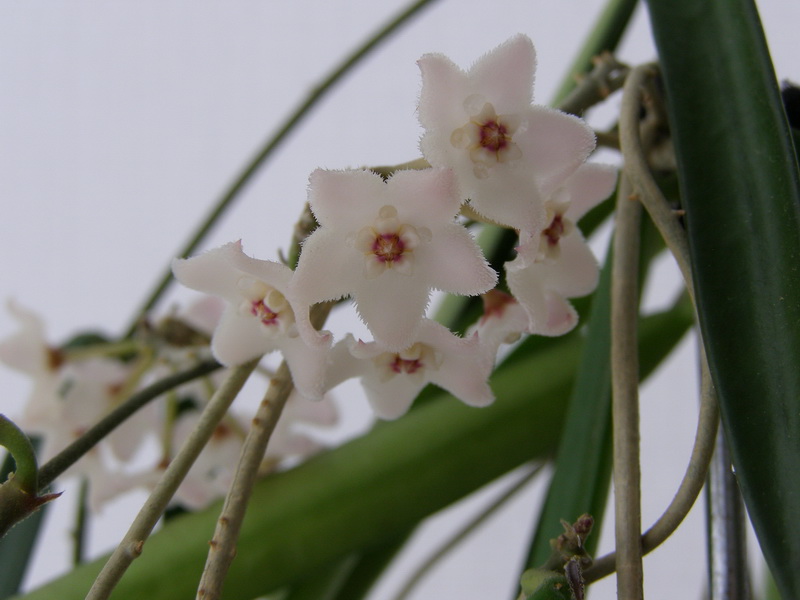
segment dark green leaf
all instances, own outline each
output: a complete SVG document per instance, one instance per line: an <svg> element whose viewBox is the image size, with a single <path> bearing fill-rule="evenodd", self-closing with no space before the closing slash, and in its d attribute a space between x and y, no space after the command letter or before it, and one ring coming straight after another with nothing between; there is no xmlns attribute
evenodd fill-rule
<svg viewBox="0 0 800 600"><path fill-rule="evenodd" d="M748 510L766 558L784 598L800 599L800 541L795 524L800 513L800 318L800 186L795 155L757 10L751 0L650 0L649 7L665 81L689 235L700 322L734 462Z"/></svg>

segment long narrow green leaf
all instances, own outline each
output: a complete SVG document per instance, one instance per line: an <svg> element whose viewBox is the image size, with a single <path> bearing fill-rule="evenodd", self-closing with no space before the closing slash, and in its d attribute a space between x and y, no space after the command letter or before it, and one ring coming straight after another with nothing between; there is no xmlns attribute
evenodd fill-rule
<svg viewBox="0 0 800 600"><path fill-rule="evenodd" d="M561 519L572 522L585 512L595 517L595 533L587 538L586 549L591 556L597 547L610 482L612 433L610 413L611 390L610 341L611 336L610 319L611 260L607 256L598 287L594 294L588 325L587 339L572 392L563 434L559 447L554 472L529 551L527 568L541 567L551 555L550 540L562 532ZM651 220L643 219L640 263L640 290L653 259L664 249L664 244ZM643 361L640 375L643 380L660 364L650 358ZM677 302L690 314L693 310L685 297Z"/></svg>
<svg viewBox="0 0 800 600"><path fill-rule="evenodd" d="M586 540L593 546L586 549L591 555L598 538L603 500L608 489L610 470L610 347L610 261L606 260L600 283L595 293L587 340L570 402L563 436L559 445L554 474L539 516L537 527L528 555L527 568L542 566L553 553L549 541L562 533L561 519L572 522L582 514L589 513L597 518L596 533Z"/></svg>
<svg viewBox="0 0 800 600"><path fill-rule="evenodd" d="M662 65L684 199L701 325L725 426L741 488L760 543L783 596L786 600L800 598L800 542L796 525L800 509L800 235L800 177L773 70L756 8L751 0L649 0L651 19Z"/></svg>
<svg viewBox="0 0 800 600"><path fill-rule="evenodd" d="M579 338L556 339L549 350L498 369L492 381L498 400L490 408L471 409L450 398L432 402L341 447L313 459L295 469L268 478L257 486L244 524L237 555L225 587L225 598L252 598L291 583L337 559L405 533L419 521L524 462L551 453L557 443L569 390L581 347ZM205 560L207 544L220 508L215 506L203 512L177 518L149 540L142 555L131 568L113 597L118 600L179 600L192 597ZM681 308L642 323L642 347L656 353L649 359L660 360L689 326L692 318ZM83 598L103 560L86 565L25 597L29 600L76 600ZM670 339L669 347L659 346Z"/></svg>
<svg viewBox="0 0 800 600"><path fill-rule="evenodd" d="M339 591L346 581L359 561L359 556L351 555L329 566L315 570L292 587L282 600L335 600Z"/></svg>
<svg viewBox="0 0 800 600"><path fill-rule="evenodd" d="M375 547L364 549L355 567L338 591L335 600L363 600L386 569L397 555L403 548L410 537L412 532L408 533Z"/></svg>

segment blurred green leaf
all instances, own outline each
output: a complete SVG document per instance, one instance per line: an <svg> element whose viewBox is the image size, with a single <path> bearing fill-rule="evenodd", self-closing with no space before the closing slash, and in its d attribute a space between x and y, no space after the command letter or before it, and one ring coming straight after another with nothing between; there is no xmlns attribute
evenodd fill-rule
<svg viewBox="0 0 800 600"><path fill-rule="evenodd" d="M687 221L700 321L733 460L747 507L766 558L785 600L800 598L800 542L795 525L800 508L800 320L800 179L793 147L758 14L752 0L653 0L649 1L652 25L661 60Z"/></svg>
<svg viewBox="0 0 800 600"><path fill-rule="evenodd" d="M359 557L358 562L348 576L347 580L341 585L334 600L361 600L365 598L384 571L403 548L412 534L409 532L385 543L372 547L364 549Z"/></svg>
<svg viewBox="0 0 800 600"><path fill-rule="evenodd" d="M526 564L528 568L535 568L543 565L551 555L550 539L557 537L562 531L560 520L572 521L587 512L595 518L594 532L586 542L586 551L593 556L598 543L610 483L612 434L610 408L611 392L610 339L610 306L611 264L609 251L598 286L594 293L588 324L587 338L570 401L563 434L556 460L554 474L538 519ZM640 263L640 291L652 261L664 248L664 243L651 221L645 217L642 221L642 237ZM645 379L660 363L660 350L655 355L645 349L648 359L643 359L640 376ZM678 301L690 315L692 309L685 297ZM676 343L680 338L670 336L665 339Z"/></svg>
<svg viewBox="0 0 800 600"><path fill-rule="evenodd" d="M238 552L225 587L225 598L252 598L284 586L355 552L404 534L419 521L527 461L552 453L558 440L569 390L581 347L580 338L553 339L549 350L498 368L491 382L498 399L490 408L472 409L443 394L441 399L428 404L353 441L317 457L292 470L272 476L257 485L238 545ZM215 505L205 511L177 518L151 538L113 596L116 600L172 600L193 597L220 506ZM691 315L680 308L645 319L641 326L642 346L663 356L669 352L664 341L679 336L691 325ZM26 596L27 600L59 598L63 600L82 599L105 559L81 567L60 579Z"/></svg>

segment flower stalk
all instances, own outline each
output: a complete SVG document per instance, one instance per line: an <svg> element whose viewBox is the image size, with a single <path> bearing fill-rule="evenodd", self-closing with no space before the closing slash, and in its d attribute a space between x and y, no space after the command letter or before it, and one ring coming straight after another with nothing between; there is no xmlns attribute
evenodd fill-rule
<svg viewBox="0 0 800 600"><path fill-rule="evenodd" d="M4 536L13 525L29 516L46 503L58 497L60 493L39 495L39 472L33 446L27 436L10 420L4 415L0 414L0 444L8 449L16 463L16 471L9 475L8 479L0 485L0 505L3 509L0 518L0 539Z"/></svg>

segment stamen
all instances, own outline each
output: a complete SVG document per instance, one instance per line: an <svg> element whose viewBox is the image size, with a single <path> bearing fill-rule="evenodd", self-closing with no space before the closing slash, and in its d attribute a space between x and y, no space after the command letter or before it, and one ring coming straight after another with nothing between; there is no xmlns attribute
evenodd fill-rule
<svg viewBox="0 0 800 600"><path fill-rule="evenodd" d="M365 258L364 275L369 279L379 276L387 269L391 268L402 274L410 274L413 269L413 250L420 242L420 235L413 226L400 223L397 217L397 211L393 206L385 205L380 209L378 217L371 226L364 227L351 237L353 246L364 254Z"/></svg>
<svg viewBox="0 0 800 600"><path fill-rule="evenodd" d="M521 157L522 153L517 144L513 142L513 136L519 126L519 118L515 115L497 115L492 103L485 102L477 114L473 114L465 125L453 131L450 140L453 147L467 150L470 158L474 164L473 171L477 178L482 179L489 176L491 167L496 164L510 162Z"/></svg>
<svg viewBox="0 0 800 600"><path fill-rule="evenodd" d="M278 324L278 320L279 314L266 305L262 299L257 301L252 301L251 304L250 313L259 319L263 325L270 326Z"/></svg>

